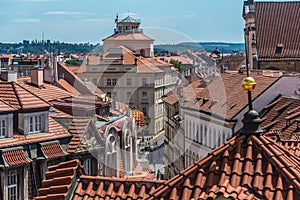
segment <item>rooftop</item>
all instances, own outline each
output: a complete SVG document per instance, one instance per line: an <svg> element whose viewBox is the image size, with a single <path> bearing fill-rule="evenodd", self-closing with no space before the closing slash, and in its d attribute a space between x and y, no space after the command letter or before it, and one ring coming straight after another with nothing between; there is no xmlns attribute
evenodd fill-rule
<svg viewBox="0 0 300 200"><path fill-rule="evenodd" d="M256 34L258 50L258 58L261 60L291 60L300 59L300 37L298 33L300 32L300 24L297 22L300 17L300 2L255 2L256 12ZM277 46L282 46L282 51L280 52L277 51Z"/></svg>
<svg viewBox="0 0 300 200"><path fill-rule="evenodd" d="M245 75L234 71L230 72L229 71L224 73L218 74L214 77L212 81L204 82L200 80L193 81L192 83L187 86L183 88L183 94L185 97L185 101L183 105L186 108L200 110L207 113L212 113L217 116L227 119L233 119L241 110L247 106L247 101L244 100L247 99L247 92L244 91L240 85ZM253 101L262 93L273 84L278 80L278 78L263 76L252 73L251 75L256 81L257 85L261 86L256 88L252 93Z"/></svg>
<svg viewBox="0 0 300 200"><path fill-rule="evenodd" d="M17 109L25 110L28 109L41 108L45 108L50 107L49 104L42 100L37 96L29 91L24 87L20 84L15 82L0 82L0 99L1 99L6 102L11 106Z"/></svg>

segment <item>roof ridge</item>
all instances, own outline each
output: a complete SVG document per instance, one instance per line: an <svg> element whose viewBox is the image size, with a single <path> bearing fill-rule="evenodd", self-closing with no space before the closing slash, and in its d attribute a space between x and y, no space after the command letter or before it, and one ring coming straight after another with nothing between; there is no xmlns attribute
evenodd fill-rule
<svg viewBox="0 0 300 200"><path fill-rule="evenodd" d="M23 109L23 106L19 97L19 95L16 90L15 84L17 83L14 82L9 83L11 84L16 97L16 98L18 101L20 108Z"/></svg>
<svg viewBox="0 0 300 200"><path fill-rule="evenodd" d="M1 98L0 97L0 101L6 105L14 109L18 109L17 108L11 105L7 102Z"/></svg>
<svg viewBox="0 0 300 200"><path fill-rule="evenodd" d="M22 88L22 89L26 91L37 98L44 102L50 106L53 106L45 100L43 99L39 96L27 89L18 83L14 83L17 85Z"/></svg>

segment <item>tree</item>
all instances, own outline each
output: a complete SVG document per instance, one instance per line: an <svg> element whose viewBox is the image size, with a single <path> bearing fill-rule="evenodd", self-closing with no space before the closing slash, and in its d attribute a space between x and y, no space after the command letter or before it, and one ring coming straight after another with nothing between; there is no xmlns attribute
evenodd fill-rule
<svg viewBox="0 0 300 200"><path fill-rule="evenodd" d="M171 59L170 62L170 64L173 64L175 68L177 68L178 69L180 73L184 71L185 69L183 65L182 66L182 62L177 60Z"/></svg>

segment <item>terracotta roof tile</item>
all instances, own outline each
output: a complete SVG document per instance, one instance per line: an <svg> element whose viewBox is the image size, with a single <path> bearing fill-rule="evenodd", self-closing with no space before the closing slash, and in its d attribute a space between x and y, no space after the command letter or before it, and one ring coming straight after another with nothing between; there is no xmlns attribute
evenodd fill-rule
<svg viewBox="0 0 300 200"><path fill-rule="evenodd" d="M42 87L38 87L34 85L31 84L31 80L29 76L28 78L24 79L20 79L18 82L19 85L26 89L40 98L48 102L52 101L53 100L62 99L66 98L71 97L72 93L70 93L58 87L51 84L45 83L44 82Z"/></svg>
<svg viewBox="0 0 300 200"><path fill-rule="evenodd" d="M87 176L81 176L80 181L75 191L74 195L73 200L84 199L129 199L147 199L149 193L162 184L163 181L152 181L146 180L142 178L125 178L105 177L95 176L97 177Z"/></svg>
<svg viewBox="0 0 300 200"><path fill-rule="evenodd" d="M18 109L23 109L42 108L49 107L49 105L38 97L32 93L30 92L19 84L14 82L0 82L0 98L12 106Z"/></svg>
<svg viewBox="0 0 300 200"><path fill-rule="evenodd" d="M178 99L176 94L172 91L168 94L167 93L167 97L164 97L162 100L170 105L173 105L178 102Z"/></svg>
<svg viewBox="0 0 300 200"><path fill-rule="evenodd" d="M23 165L29 164L31 161L25 154L24 150L23 149L11 150L6 151L5 148L2 153L2 155L6 163L11 167L17 167Z"/></svg>
<svg viewBox="0 0 300 200"><path fill-rule="evenodd" d="M300 174L299 159L288 152L284 147L277 145L274 141L263 135L252 135L248 137L241 135L236 135L221 146L213 151L190 167L181 172L176 176L165 182L151 194L149 199L169 199L172 195L179 199L203 199L216 198L220 195L227 198L238 199L275 199L280 196L284 199L296 199L300 198Z"/></svg>
<svg viewBox="0 0 300 200"><path fill-rule="evenodd" d="M11 106L7 103L4 101L0 99L0 111L1 113L8 112L12 112L17 110L17 109Z"/></svg>
<svg viewBox="0 0 300 200"><path fill-rule="evenodd" d="M85 134L89 125L91 120L90 118L80 117L75 117L69 126L68 130L72 135L73 136L69 143L67 151L69 153L75 153L80 144L81 140L81 139Z"/></svg>
<svg viewBox="0 0 300 200"><path fill-rule="evenodd" d="M38 200L46 200L63 199L67 199L68 196L71 191L71 189L75 187L75 181L78 177L78 176L86 174L83 168L80 164L78 160L70 160L72 161L63 162L57 165L49 166L48 169L49 170L45 175L46 179L42 181L42 186L39 190L39 196L34 199Z"/></svg>
<svg viewBox="0 0 300 200"><path fill-rule="evenodd" d="M186 102L183 105L183 107L195 109L203 111L209 113L213 113L214 115L228 119L234 118L243 108L247 106L247 101L244 100L247 99L247 94L240 85L242 81L245 76L236 72L225 72L215 78L213 81L206 83L200 80L196 80L184 88L183 89L183 93ZM255 80L260 87L255 88L255 89L252 93L252 97L255 102L255 99L269 87L279 79L277 78L269 77L257 75L253 73L251 75Z"/></svg>
<svg viewBox="0 0 300 200"><path fill-rule="evenodd" d="M260 115L263 120L261 127L263 128L267 135L276 139L280 142L287 141L300 141L300 138L296 137L300 134L300 130L298 127L298 119L300 116L299 108L300 110L300 101L299 99L280 96L268 105L261 111Z"/></svg>
<svg viewBox="0 0 300 200"><path fill-rule="evenodd" d="M63 79L59 79L58 84L68 92L70 92L72 94L78 95L81 93L79 92L71 85L65 80Z"/></svg>
<svg viewBox="0 0 300 200"><path fill-rule="evenodd" d="M114 34L102 40L103 41L127 41L132 40L136 41L138 40L153 41L153 39L147 36L142 33L127 33L126 32L122 33Z"/></svg>
<svg viewBox="0 0 300 200"><path fill-rule="evenodd" d="M277 60L300 59L300 35L298 34L300 31L300 24L298 20L300 17L300 2L255 2L256 24L256 32L258 56L258 60ZM282 53L276 53L276 45L283 45Z"/></svg>
<svg viewBox="0 0 300 200"><path fill-rule="evenodd" d="M60 157L62 157L66 156L66 154L63 150L59 143L52 143L48 144L42 145L42 148L41 148L44 154L47 158L52 159Z"/></svg>

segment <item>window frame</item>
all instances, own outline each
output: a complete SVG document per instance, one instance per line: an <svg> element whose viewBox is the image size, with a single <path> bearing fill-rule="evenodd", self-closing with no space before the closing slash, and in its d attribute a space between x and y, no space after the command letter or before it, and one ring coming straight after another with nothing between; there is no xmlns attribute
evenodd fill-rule
<svg viewBox="0 0 300 200"><path fill-rule="evenodd" d="M128 86L132 86L132 79L130 78L126 78L126 85Z"/></svg>
<svg viewBox="0 0 300 200"><path fill-rule="evenodd" d="M42 128L42 114L36 114L38 115L33 115L29 116L29 125L28 134L35 133L39 133L43 131Z"/></svg>
<svg viewBox="0 0 300 200"><path fill-rule="evenodd" d="M86 159L83 161L83 163L85 171L88 175L92 175L92 159L90 158Z"/></svg>
<svg viewBox="0 0 300 200"><path fill-rule="evenodd" d="M147 91L142 91L142 100L147 100L148 99L148 95Z"/></svg>
<svg viewBox="0 0 300 200"><path fill-rule="evenodd" d="M7 125L7 121L4 117L4 119L0 119L0 138L5 138L7 134L7 127L8 129Z"/></svg>
<svg viewBox="0 0 300 200"><path fill-rule="evenodd" d="M10 200L17 200L18 198L19 193L18 178L18 174L16 170L15 170L8 172L7 181L7 186L8 194L7 192L8 198ZM11 183L12 181L11 177L14 177L14 183ZM14 194L11 193L14 192ZM16 190L13 190L14 189Z"/></svg>

